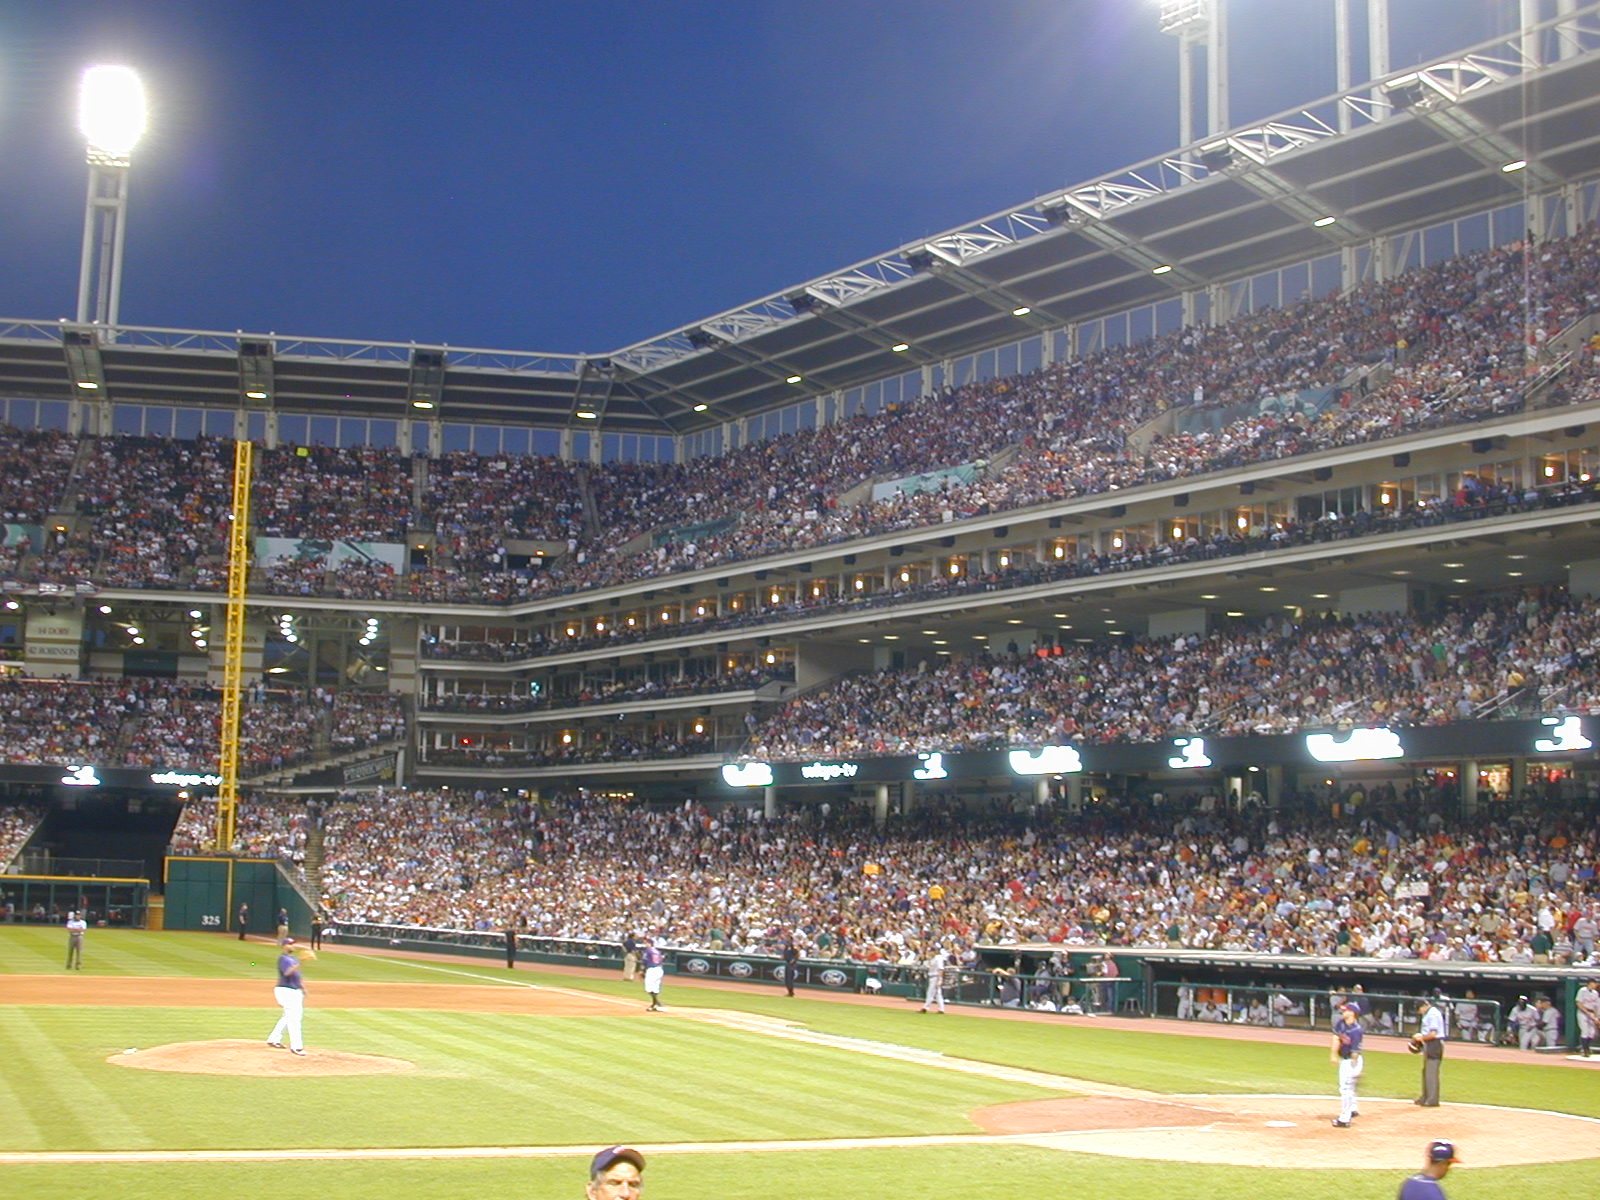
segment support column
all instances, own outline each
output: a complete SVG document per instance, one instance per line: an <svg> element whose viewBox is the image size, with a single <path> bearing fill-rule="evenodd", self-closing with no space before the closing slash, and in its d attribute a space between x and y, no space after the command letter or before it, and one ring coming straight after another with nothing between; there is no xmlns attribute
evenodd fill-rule
<svg viewBox="0 0 1600 1200"><path fill-rule="evenodd" d="M762 794L763 800L763 816L769 820L778 816L777 797L777 789L771 785L763 788Z"/></svg>
<svg viewBox="0 0 1600 1200"><path fill-rule="evenodd" d="M1348 91L1353 82L1349 0L1335 0L1335 24L1336 92L1342 94ZM1348 105L1340 103L1338 114L1338 128L1341 133L1348 132L1351 127L1352 114Z"/></svg>
<svg viewBox="0 0 1600 1200"><path fill-rule="evenodd" d="M1459 791L1463 816L1469 816L1479 811L1479 763L1474 759L1460 764L1458 772Z"/></svg>
<svg viewBox="0 0 1600 1200"><path fill-rule="evenodd" d="M1517 801L1521 796L1528 783L1528 764L1526 758L1518 757L1512 759L1509 786L1510 797L1513 802Z"/></svg>
<svg viewBox="0 0 1600 1200"><path fill-rule="evenodd" d="M1539 23L1540 0L1519 0L1519 23L1522 30L1520 47L1526 66L1537 66L1542 60L1540 41L1540 35L1532 31L1532 27Z"/></svg>
<svg viewBox="0 0 1600 1200"><path fill-rule="evenodd" d="M1368 18L1368 55L1369 79L1373 81L1381 80L1390 73L1390 60L1389 56L1390 34L1388 0L1367 0ZM1375 87L1371 94L1375 102L1384 103L1385 99L1381 88Z"/></svg>
<svg viewBox="0 0 1600 1200"><path fill-rule="evenodd" d="M1575 28L1571 26L1558 26L1556 30L1557 42L1556 52L1559 59L1565 60L1581 52L1581 47L1578 41ZM1580 0L1557 0L1556 7L1558 17L1569 17L1577 11Z"/></svg>
<svg viewBox="0 0 1600 1200"><path fill-rule="evenodd" d="M881 783L875 786L873 802L873 821L875 828L882 829L887 823L889 808L889 788L887 784Z"/></svg>
<svg viewBox="0 0 1600 1200"><path fill-rule="evenodd" d="M1208 134L1213 137L1223 134L1230 126L1229 79L1229 50L1227 36L1227 0L1212 0L1207 36Z"/></svg>
<svg viewBox="0 0 1600 1200"><path fill-rule="evenodd" d="M1078 775L1073 775L1068 777L1066 781L1067 793L1067 804L1070 811L1077 812L1081 810L1083 804L1084 786L1082 777Z"/></svg>

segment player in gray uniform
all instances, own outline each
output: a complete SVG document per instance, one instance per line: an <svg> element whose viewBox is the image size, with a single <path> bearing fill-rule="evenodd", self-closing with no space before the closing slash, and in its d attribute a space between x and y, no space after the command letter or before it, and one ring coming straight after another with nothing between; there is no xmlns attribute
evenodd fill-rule
<svg viewBox="0 0 1600 1200"><path fill-rule="evenodd" d="M1516 1004L1509 1011L1507 1019L1509 1030L1515 1033L1520 1048L1524 1050L1533 1050L1537 1044L1539 1025L1539 1012L1529 1001L1527 996L1519 996Z"/></svg>
<svg viewBox="0 0 1600 1200"><path fill-rule="evenodd" d="M1583 1058L1591 1058L1595 1041L1600 1035L1600 980L1590 979L1574 998L1579 1032L1580 1052Z"/></svg>
<svg viewBox="0 0 1600 1200"><path fill-rule="evenodd" d="M925 1000L920 1011L926 1012L930 1011L945 1012L945 1000L943 992L945 974L948 964L948 957L942 944L935 943L933 950L926 963L927 978Z"/></svg>
<svg viewBox="0 0 1600 1200"><path fill-rule="evenodd" d="M1540 1030L1540 1044L1547 1048L1554 1048L1560 1044L1561 1038L1562 1014L1548 998L1541 997L1538 1002L1538 1011Z"/></svg>
<svg viewBox="0 0 1600 1200"><path fill-rule="evenodd" d="M70 911L65 926L68 938L65 970L81 970L84 937L87 926L86 922L77 911Z"/></svg>

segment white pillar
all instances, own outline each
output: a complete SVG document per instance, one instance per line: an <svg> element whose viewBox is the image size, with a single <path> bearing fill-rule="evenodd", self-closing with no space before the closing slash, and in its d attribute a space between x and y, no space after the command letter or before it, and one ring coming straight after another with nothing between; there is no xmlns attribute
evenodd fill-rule
<svg viewBox="0 0 1600 1200"><path fill-rule="evenodd" d="M1208 134L1213 136L1221 135L1229 128L1229 78L1226 5L1225 0L1213 0L1207 30Z"/></svg>
<svg viewBox="0 0 1600 1200"><path fill-rule="evenodd" d="M1336 92L1342 95L1351 87L1353 79L1349 0L1335 0L1335 14ZM1338 115L1338 129L1342 132L1348 132L1351 126L1351 111L1347 105L1340 104Z"/></svg>
<svg viewBox="0 0 1600 1200"><path fill-rule="evenodd" d="M1368 0L1368 50L1369 80L1379 81L1390 73L1389 45L1390 45L1388 0ZM1373 88L1372 99L1381 103L1384 99L1381 88Z"/></svg>

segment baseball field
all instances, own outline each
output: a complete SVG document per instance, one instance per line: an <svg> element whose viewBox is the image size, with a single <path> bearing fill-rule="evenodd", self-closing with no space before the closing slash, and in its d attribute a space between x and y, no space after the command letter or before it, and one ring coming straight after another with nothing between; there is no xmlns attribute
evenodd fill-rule
<svg viewBox="0 0 1600 1200"><path fill-rule="evenodd" d="M42 1200L79 1196L439 1198L580 1196L588 1157L599 1146L624 1141L646 1153L648 1194L657 1199L894 1195L905 1200L998 1195L1019 1188L1034 1196L1092 1195L1097 1200L1390 1197L1433 1137L1454 1139L1463 1162L1446 1181L1451 1200L1509 1196L1586 1197L1600 1193L1600 1059L1591 1064L1452 1044L1439 1110L1413 1107L1418 1062L1386 1043L1367 1056L1361 1117L1352 1129L1332 1129L1334 1074L1322 1036L1279 1031L989 1011L922 1014L905 1000L782 993L668 978L664 1013L646 1013L639 988L608 972L555 970L330 948L307 967L306 1058L264 1046L274 1020L271 944L203 934L91 930L83 972L62 971L66 940L59 930L0 927L0 1172L5 1194Z"/></svg>

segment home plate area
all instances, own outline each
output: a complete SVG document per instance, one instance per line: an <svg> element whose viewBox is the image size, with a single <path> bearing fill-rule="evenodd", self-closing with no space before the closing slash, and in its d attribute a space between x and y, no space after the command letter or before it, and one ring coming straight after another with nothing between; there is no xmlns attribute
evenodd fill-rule
<svg viewBox="0 0 1600 1200"><path fill-rule="evenodd" d="M1415 1167L1423 1147L1434 1138L1447 1138L1463 1148L1463 1166L1505 1166L1600 1157L1600 1121L1560 1114L1470 1105L1449 1105L1424 1110L1407 1101L1362 1099L1361 1115L1348 1130L1331 1126L1338 1102L1328 1097L1216 1095L1131 1099L1093 1096L998 1105L978 1110L971 1116L986 1132L1025 1136L1029 1144L1121 1157L1229 1165L1363 1169Z"/></svg>

